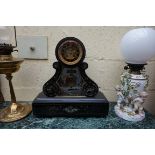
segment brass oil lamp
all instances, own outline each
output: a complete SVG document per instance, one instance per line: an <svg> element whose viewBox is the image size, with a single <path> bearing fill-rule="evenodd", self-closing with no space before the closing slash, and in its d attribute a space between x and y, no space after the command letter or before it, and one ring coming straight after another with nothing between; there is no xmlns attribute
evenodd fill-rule
<svg viewBox="0 0 155 155"><path fill-rule="evenodd" d="M21 119L25 117L31 112L32 108L30 104L22 103L17 103L16 101L16 97L14 91L14 89L12 83L12 77L13 79L12 73L14 73L18 71L20 67L20 64L25 60L23 59L15 58L12 56L12 52L16 51L18 51L14 49L17 47L16 31L16 29L14 26L14 35L15 43L16 45L14 47L11 43L10 45L10 39L12 38L11 33L13 28L9 27L0 27L0 74L5 74L7 79L9 83L11 98L11 105L5 108L0 111L0 122L12 122Z"/></svg>

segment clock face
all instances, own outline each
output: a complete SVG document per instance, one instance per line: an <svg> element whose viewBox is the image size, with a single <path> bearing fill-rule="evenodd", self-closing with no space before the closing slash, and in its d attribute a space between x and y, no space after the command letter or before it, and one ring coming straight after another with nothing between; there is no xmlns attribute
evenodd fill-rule
<svg viewBox="0 0 155 155"><path fill-rule="evenodd" d="M83 50L81 45L77 42L73 40L68 40L64 42L60 45L60 46L58 50L58 56L59 58L64 64L69 65L74 65L78 63L82 58L83 54Z"/></svg>

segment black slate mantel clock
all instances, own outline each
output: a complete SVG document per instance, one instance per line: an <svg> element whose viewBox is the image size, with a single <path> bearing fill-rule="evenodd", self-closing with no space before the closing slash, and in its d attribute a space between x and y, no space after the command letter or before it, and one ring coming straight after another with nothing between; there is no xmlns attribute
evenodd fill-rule
<svg viewBox="0 0 155 155"><path fill-rule="evenodd" d="M53 64L53 66L56 70L56 72L54 76L48 81L47 81L43 87L43 91L45 95L49 97L60 96L84 96L91 97L95 96L98 92L98 88L97 84L93 81L86 75L85 71L88 67L88 63L82 61L84 60L86 53L85 48L83 44L79 39L72 37L68 37L63 39L57 44L55 52L56 57L58 61Z"/></svg>
<svg viewBox="0 0 155 155"><path fill-rule="evenodd" d="M79 39L72 37L67 37L58 42L56 47L55 52L56 57L58 61L53 63L53 67L56 71L52 78L47 81L43 86L43 91L37 96L33 102L32 107L33 105L33 111L34 115L41 117L64 116L106 116L108 113L109 104L107 100L104 95L100 92L96 83L88 77L85 71L88 67L88 64L84 60L86 52L84 45Z"/></svg>

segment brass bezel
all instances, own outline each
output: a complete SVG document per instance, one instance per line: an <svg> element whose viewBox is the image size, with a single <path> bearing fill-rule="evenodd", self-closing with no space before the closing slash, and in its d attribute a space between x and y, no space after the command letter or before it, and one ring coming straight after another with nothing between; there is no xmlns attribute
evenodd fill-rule
<svg viewBox="0 0 155 155"><path fill-rule="evenodd" d="M61 62L62 62L67 65L74 65L79 63L83 56L84 52L81 45L77 42L73 40L69 40L68 42L66 39L66 41L62 43L58 50L58 56ZM75 45L77 49L78 48L79 55L77 59L73 61L69 61L65 60L63 56L62 55L62 48L63 48L65 44L69 44L69 43L73 45L74 43L74 47Z"/></svg>

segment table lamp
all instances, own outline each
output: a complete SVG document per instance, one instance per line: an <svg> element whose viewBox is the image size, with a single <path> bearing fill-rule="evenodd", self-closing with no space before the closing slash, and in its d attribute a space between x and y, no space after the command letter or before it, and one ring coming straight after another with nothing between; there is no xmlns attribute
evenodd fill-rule
<svg viewBox="0 0 155 155"><path fill-rule="evenodd" d="M125 71L124 72L121 76L121 84L116 86L117 98L117 104L114 108L117 115L122 118L129 121L135 121L133 122L142 121L145 117L145 113L143 109L143 104L145 101L148 95L147 90L146 91L148 84L148 75L145 74L145 70L144 66L147 65L147 61L151 59L155 54L155 30L151 28L137 28L139 29L135 29L131 30L124 35L121 41L121 52L124 58L127 65L124 67Z"/></svg>
<svg viewBox="0 0 155 155"><path fill-rule="evenodd" d="M16 102L16 98L13 87L12 82L12 73L19 71L20 65L24 60L23 59L15 58L13 57L11 53L14 52L16 47L17 47L16 32L16 28L10 27L6 27L2 26L4 27L0 27L0 74L4 74L6 75L6 79L10 82L9 83L11 98L11 105L5 108L0 111L0 122L10 122L18 120L26 116L30 113L32 109L30 104L22 103L18 103ZM16 45L14 46L12 45L12 41L14 40Z"/></svg>

